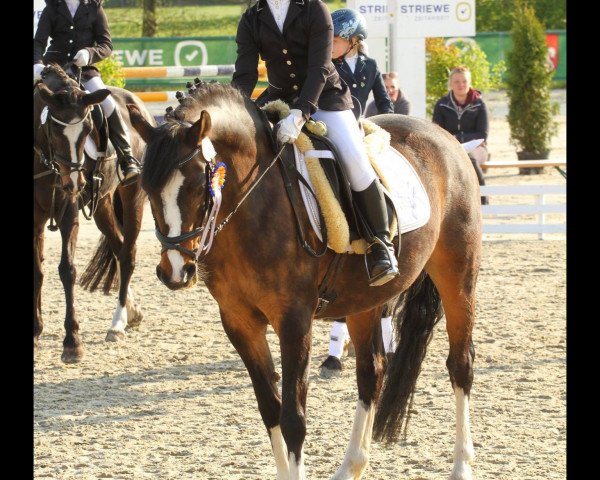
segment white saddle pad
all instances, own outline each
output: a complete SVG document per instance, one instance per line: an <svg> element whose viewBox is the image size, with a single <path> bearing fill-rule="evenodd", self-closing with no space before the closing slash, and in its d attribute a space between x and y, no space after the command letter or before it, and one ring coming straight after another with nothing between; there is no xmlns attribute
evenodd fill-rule
<svg viewBox="0 0 600 480"><path fill-rule="evenodd" d="M378 167L389 183L391 191L388 191L390 197L400 218L400 227L401 233L407 233L424 225L429 221L431 210L428 195L420 179L412 166L400 152L390 147L385 154L378 157L377 162ZM303 184L299 182L302 197L310 219L311 224L317 236L322 240L316 201L313 196ZM294 144L296 167L314 190L313 186L310 180L303 154ZM393 236L395 232L391 232Z"/></svg>

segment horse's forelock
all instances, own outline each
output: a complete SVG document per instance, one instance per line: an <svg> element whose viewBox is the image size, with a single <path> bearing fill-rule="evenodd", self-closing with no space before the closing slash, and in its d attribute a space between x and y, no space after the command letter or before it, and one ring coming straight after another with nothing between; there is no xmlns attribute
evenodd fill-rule
<svg viewBox="0 0 600 480"><path fill-rule="evenodd" d="M147 145L144 160L144 167L142 170L142 186L149 194L156 193L160 193L175 169L176 169L180 160L179 150L181 131L189 127L189 123L176 120L171 120L156 128L154 140Z"/></svg>

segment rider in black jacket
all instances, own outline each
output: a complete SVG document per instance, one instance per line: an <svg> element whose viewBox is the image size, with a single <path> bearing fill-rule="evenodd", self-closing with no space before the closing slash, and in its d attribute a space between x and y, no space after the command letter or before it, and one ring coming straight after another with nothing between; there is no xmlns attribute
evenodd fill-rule
<svg viewBox="0 0 600 480"><path fill-rule="evenodd" d="M81 79L85 89L91 92L106 88L97 69L93 64L102 60L112 53L112 44L106 16L102 7L102 0L46 0L46 6L42 12L34 38L34 49L33 62L34 82L40 79L44 65L54 62L62 66L67 73L72 72L71 65L81 67ZM100 105L107 118L110 140L115 148L124 179L128 181L140 173L139 164L132 154L129 131L112 96L108 96ZM50 44L46 49L47 41L51 36Z"/></svg>
<svg viewBox="0 0 600 480"><path fill-rule="evenodd" d="M321 120L327 125L328 137L337 147L343 167L346 172L357 203L373 233L369 274L371 287L382 285L399 274L388 224L387 209L381 184L369 160L357 123L351 110L353 105L348 86L341 80L331 60L333 37L332 19L326 5L320 0L260 0L245 11L239 23L236 37L237 47L237 57L232 83L249 97L255 87L258 77L257 71L259 55L265 60L269 86L255 102L260 105L272 100L281 99L291 107L289 115L278 123L277 138L280 143L293 143L297 138L303 125L312 116L316 121Z"/></svg>

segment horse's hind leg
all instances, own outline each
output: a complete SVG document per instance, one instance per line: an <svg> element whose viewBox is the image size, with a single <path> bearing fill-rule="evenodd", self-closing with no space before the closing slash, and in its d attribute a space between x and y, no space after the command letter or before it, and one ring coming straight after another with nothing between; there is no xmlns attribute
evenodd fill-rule
<svg viewBox="0 0 600 480"><path fill-rule="evenodd" d="M449 354L446 362L456 401L456 438L453 468L450 480L470 480L472 476L470 463L474 456L474 449L470 429L469 404L471 387L473 380L473 363L475 354L472 338L475 310L475 291L480 259L480 240L463 248L458 252L440 242L427 269L441 297L445 313L447 331L449 339Z"/></svg>
<svg viewBox="0 0 600 480"><path fill-rule="evenodd" d="M356 373L358 389L358 400L349 444L342 463L331 480L355 480L360 479L368 464L374 417L377 400L381 387L384 372L383 363L383 344L381 338L379 325L382 307L378 307L369 311L347 317L348 330L356 351Z"/></svg>
<svg viewBox="0 0 600 480"><path fill-rule="evenodd" d="M74 264L74 258L79 226L77 202L69 202L60 225L60 231L62 239L62 247L61 260L59 266L59 275L64 287L66 306L65 326L66 334L63 343L63 353L61 357L62 361L66 363L75 363L81 361L84 353L82 343L79 334L79 323L76 318L74 303L74 290L76 275L76 270Z"/></svg>
<svg viewBox="0 0 600 480"><path fill-rule="evenodd" d="M242 359L251 377L261 416L269 434L275 459L278 480L287 480L289 476L288 454L279 423L280 419L281 401L277 389L277 376L275 372L272 357L266 337L267 320L262 317L254 317L250 314L242 316L240 312L236 310L235 314L230 314L220 311L223 326L230 340Z"/></svg>
<svg viewBox="0 0 600 480"><path fill-rule="evenodd" d="M141 228L144 197L141 193L139 184L137 182L126 187L119 187L118 192L120 198L122 211L123 243L118 255L120 276L119 283L119 299L111 329L118 328L115 323L120 317L124 317L123 326L135 327L139 325L143 317L139 307L135 304L130 285L131 278L135 267L136 243Z"/></svg>

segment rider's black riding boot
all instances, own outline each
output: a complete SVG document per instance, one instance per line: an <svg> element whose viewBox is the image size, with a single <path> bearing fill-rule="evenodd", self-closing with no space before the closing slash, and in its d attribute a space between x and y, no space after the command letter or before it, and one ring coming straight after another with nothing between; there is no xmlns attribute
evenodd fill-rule
<svg viewBox="0 0 600 480"><path fill-rule="evenodd" d="M132 179L140 173L139 162L133 157L130 142L130 138L128 129L124 122L119 109L117 105L110 117L107 118L109 131L109 137L116 151L119 165L123 173L123 182Z"/></svg>
<svg viewBox="0 0 600 480"><path fill-rule="evenodd" d="M393 245L391 241L388 223L387 209L382 188L378 179L375 179L366 190L358 192L353 192L359 208L370 228L379 241L375 239L367 239L370 241L371 261L369 274L370 280L370 286L380 286L391 280L399 273Z"/></svg>

